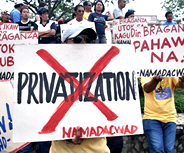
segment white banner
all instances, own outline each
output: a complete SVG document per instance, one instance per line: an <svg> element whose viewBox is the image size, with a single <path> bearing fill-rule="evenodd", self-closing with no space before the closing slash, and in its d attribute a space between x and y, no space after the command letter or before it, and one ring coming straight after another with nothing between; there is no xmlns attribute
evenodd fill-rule
<svg viewBox="0 0 184 153"><path fill-rule="evenodd" d="M31 33L17 33L17 29L13 29L15 30L8 30L0 31L0 80L13 80L14 78L14 56L15 50L14 48L15 44L22 44L22 46L25 50L28 48L24 48L23 44L38 44L38 33L35 32ZM18 24L11 24L15 26ZM2 29L2 26L1 27Z"/></svg>
<svg viewBox="0 0 184 153"><path fill-rule="evenodd" d="M0 106L1 104L0 111L0 117L1 115L0 122L0 152L5 153L12 152L12 153L18 150L17 148L18 148L24 145L23 143L13 143L12 139L13 123L13 116L12 112L13 108L13 87L10 81L0 81Z"/></svg>
<svg viewBox="0 0 184 153"><path fill-rule="evenodd" d="M167 26L169 25L165 26L152 26L144 27L142 32L139 37L134 37L133 39L133 43L137 57L138 69L139 67L137 74L141 77L149 77L160 74L165 77L174 77L181 76L184 72L184 39L183 35L184 31L184 25L173 25Z"/></svg>
<svg viewBox="0 0 184 153"><path fill-rule="evenodd" d="M6 31L13 33L19 33L19 25L18 24L8 23L3 23L5 24L1 24L0 27L0 33L4 32L8 32Z"/></svg>
<svg viewBox="0 0 184 153"><path fill-rule="evenodd" d="M119 19L113 20L113 34L114 42L118 44L132 44L131 42L131 38L134 37L139 37L140 33L142 32L142 28L145 26L147 26L147 20L143 18L129 18L125 19Z"/></svg>
<svg viewBox="0 0 184 153"><path fill-rule="evenodd" d="M15 46L16 51L15 58L15 90L14 131L13 136L15 142L30 142L35 141L67 139L74 137L77 125L81 127L82 138L94 137L115 136L139 134L143 133L139 98L137 86L137 80L135 74L135 63L131 62L135 54L132 45L118 45L114 46L103 44L90 44L80 45L59 44L55 45L31 45L25 50L20 46Z"/></svg>

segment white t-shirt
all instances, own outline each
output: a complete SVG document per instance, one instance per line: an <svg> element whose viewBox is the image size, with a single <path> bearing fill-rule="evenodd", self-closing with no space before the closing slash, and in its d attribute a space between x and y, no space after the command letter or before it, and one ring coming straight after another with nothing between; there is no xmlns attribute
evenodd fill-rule
<svg viewBox="0 0 184 153"><path fill-rule="evenodd" d="M123 16L125 16L123 12L120 8L115 8L113 12L114 19L116 19L121 16L125 17Z"/></svg>
<svg viewBox="0 0 184 153"><path fill-rule="evenodd" d="M83 18L83 20L81 21L77 21L76 18L73 19L68 22L69 26L70 25L78 23L81 24L89 23L89 21Z"/></svg>

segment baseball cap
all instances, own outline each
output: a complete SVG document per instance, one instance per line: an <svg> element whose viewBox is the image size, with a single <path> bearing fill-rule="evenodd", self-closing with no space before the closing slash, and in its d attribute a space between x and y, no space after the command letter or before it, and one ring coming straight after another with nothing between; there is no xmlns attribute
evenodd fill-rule
<svg viewBox="0 0 184 153"><path fill-rule="evenodd" d="M22 4L23 5L24 5L23 1L19 0L21 1L16 1L14 4L14 6Z"/></svg>
<svg viewBox="0 0 184 153"><path fill-rule="evenodd" d="M63 23L63 19L58 19L58 23Z"/></svg>
<svg viewBox="0 0 184 153"><path fill-rule="evenodd" d="M0 13L3 15L8 15L6 14L10 15L10 12L6 10L5 10Z"/></svg>
<svg viewBox="0 0 184 153"><path fill-rule="evenodd" d="M46 12L48 12L48 9L44 7L42 7L38 9L38 14L41 15L45 13Z"/></svg>
<svg viewBox="0 0 184 153"><path fill-rule="evenodd" d="M128 11L130 11L134 12L136 11L132 8L129 8Z"/></svg>
<svg viewBox="0 0 184 153"><path fill-rule="evenodd" d="M82 34L83 34L87 35L90 40L95 40L97 36L96 37L96 33L93 29L83 25L75 24L71 24L73 25L69 25L69 26L64 32L62 38L62 42L64 42L68 39L70 39L74 38L79 35Z"/></svg>

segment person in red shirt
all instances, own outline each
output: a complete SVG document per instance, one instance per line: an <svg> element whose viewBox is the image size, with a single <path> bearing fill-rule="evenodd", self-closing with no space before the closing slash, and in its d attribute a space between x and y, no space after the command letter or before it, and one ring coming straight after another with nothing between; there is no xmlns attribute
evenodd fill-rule
<svg viewBox="0 0 184 153"><path fill-rule="evenodd" d="M0 24L7 23L12 23L10 20L10 15L9 11L5 10L1 12L2 22L1 20Z"/></svg>

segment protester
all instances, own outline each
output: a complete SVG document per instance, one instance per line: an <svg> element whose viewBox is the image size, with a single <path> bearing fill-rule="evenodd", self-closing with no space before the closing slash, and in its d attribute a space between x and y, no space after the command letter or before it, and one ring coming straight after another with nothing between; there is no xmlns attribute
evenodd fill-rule
<svg viewBox="0 0 184 153"><path fill-rule="evenodd" d="M125 18L134 18L134 11L127 11L125 14Z"/></svg>
<svg viewBox="0 0 184 153"><path fill-rule="evenodd" d="M167 11L169 12L166 12L165 16L167 20L161 25L173 25L178 24L174 21L173 20L173 13L171 11Z"/></svg>
<svg viewBox="0 0 184 153"><path fill-rule="evenodd" d="M23 7L20 12L21 14L22 20L19 22L16 23L20 26L19 27L20 32L32 32L33 31L34 23L35 22L30 21L29 16L29 9L27 7Z"/></svg>
<svg viewBox="0 0 184 153"><path fill-rule="evenodd" d="M145 104L143 122L143 126L145 135L146 135L149 147L150 153L174 153L174 148L176 132L176 117L177 115L175 107L174 98L174 90L175 86L178 88L184 88L184 74L183 76L178 78L174 77L171 78L167 77L162 77L159 75L151 78L149 77L145 78L141 78L141 81L145 97Z"/></svg>
<svg viewBox="0 0 184 153"><path fill-rule="evenodd" d="M39 14L41 19L40 20L40 21L35 22L34 27L34 31L37 31L39 36L39 38L38 43L41 44L52 44L56 43L56 37L55 39L56 29L56 25L54 21L50 20L49 21L48 15L49 17L48 13L48 9L47 9L43 7L42 7L38 10L38 14Z"/></svg>
<svg viewBox="0 0 184 153"><path fill-rule="evenodd" d="M0 24L7 23L12 23L10 20L10 15L9 11L5 10L1 12L2 22L1 20Z"/></svg>
<svg viewBox="0 0 184 153"><path fill-rule="evenodd" d="M74 13L76 14L76 17L67 23L71 25L72 24L80 23L78 24L88 23L89 21L83 18L84 12L84 7L81 5L76 5L74 9Z"/></svg>
<svg viewBox="0 0 184 153"><path fill-rule="evenodd" d="M113 12L114 19L120 19L124 18L124 13L122 9L126 6L126 0L118 0L118 8L115 8Z"/></svg>
<svg viewBox="0 0 184 153"><path fill-rule="evenodd" d="M23 1L16 1L14 5L14 9L10 12L10 18L12 23L14 23L18 22L22 20L22 18L20 14L20 11L23 7L24 6Z"/></svg>
<svg viewBox="0 0 184 153"><path fill-rule="evenodd" d="M88 20L89 15L92 11L91 12L92 5L90 1L85 1L83 4L83 5L85 9L83 18L87 20Z"/></svg>
<svg viewBox="0 0 184 153"><path fill-rule="evenodd" d="M56 43L61 44L61 30L60 25L63 24L64 24L64 23L63 19L58 19L58 23L56 33Z"/></svg>
<svg viewBox="0 0 184 153"><path fill-rule="evenodd" d="M106 139L105 137L99 138L86 138L84 139L80 138L80 127L77 127L76 131L76 135L74 139L70 140L64 140L52 141L52 144L50 149L50 153L110 153L110 152L106 144ZM96 39L96 35L95 31L91 28L84 27L83 25L79 24L72 24L64 31L62 39L62 43L71 44L83 44L90 43Z"/></svg>
<svg viewBox="0 0 184 153"><path fill-rule="evenodd" d="M108 13L108 15L104 15L101 13L103 13L105 9L104 5L102 1L97 1L95 4L94 12L95 10L95 12L90 14L88 18L89 21L95 22L95 26L98 38L97 36L97 38L95 42L96 43L106 43L105 29L106 21L108 21L113 20L113 16L111 12L110 11L106 12Z"/></svg>
<svg viewBox="0 0 184 153"><path fill-rule="evenodd" d="M44 2L40 2L39 5L38 10L42 7L47 8L47 4ZM40 17L38 13L36 13L35 16L35 22L38 21L40 21Z"/></svg>

